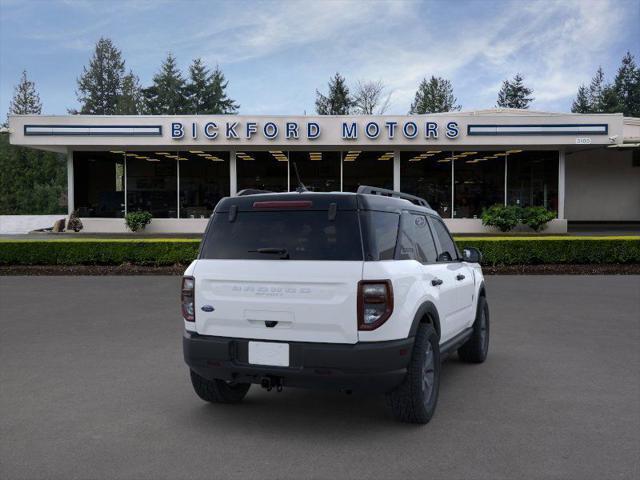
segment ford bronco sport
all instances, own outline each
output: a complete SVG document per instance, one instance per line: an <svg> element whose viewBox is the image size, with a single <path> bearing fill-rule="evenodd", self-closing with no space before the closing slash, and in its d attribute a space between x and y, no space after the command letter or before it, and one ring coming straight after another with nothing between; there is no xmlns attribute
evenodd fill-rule
<svg viewBox="0 0 640 480"><path fill-rule="evenodd" d="M428 423L435 410L438 397L441 363L444 356L457 350L460 360L480 364L487 356L489 337L489 314L479 252L473 248L460 253L441 218L423 199L393 191L363 186L355 193L261 193L253 191L220 200L208 224L197 259L188 267L182 281L182 311L185 329L182 343L194 390L203 400L216 403L234 403L243 400L252 383L279 390L283 387L324 387L347 391L372 391L384 393L394 417L405 422Z"/></svg>

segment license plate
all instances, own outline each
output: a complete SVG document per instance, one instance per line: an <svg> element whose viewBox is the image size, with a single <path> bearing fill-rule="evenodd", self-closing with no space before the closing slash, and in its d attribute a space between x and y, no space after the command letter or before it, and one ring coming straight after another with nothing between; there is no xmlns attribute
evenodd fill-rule
<svg viewBox="0 0 640 480"><path fill-rule="evenodd" d="M250 341L248 347L248 360L250 364L289 367L289 344L285 343L261 342Z"/></svg>

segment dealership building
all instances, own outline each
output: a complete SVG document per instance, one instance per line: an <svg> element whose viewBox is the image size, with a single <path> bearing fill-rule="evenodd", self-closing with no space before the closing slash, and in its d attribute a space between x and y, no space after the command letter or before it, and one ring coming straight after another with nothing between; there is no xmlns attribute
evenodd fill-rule
<svg viewBox="0 0 640 480"><path fill-rule="evenodd" d="M68 158L68 211L78 210L87 232L125 232L123 217L129 211L147 210L154 216L149 232L202 232L218 200L247 188L280 192L296 190L295 162L303 183L312 191L356 191L360 184L398 190L425 198L443 217L453 232L468 233L485 231L480 219L483 209L495 204L543 206L557 213L557 218L550 223L547 232L563 233L572 222L640 223L640 119L616 114L568 114L506 109L405 116L250 116L239 115L153 116L10 116L9 123L11 144L62 153Z"/></svg>

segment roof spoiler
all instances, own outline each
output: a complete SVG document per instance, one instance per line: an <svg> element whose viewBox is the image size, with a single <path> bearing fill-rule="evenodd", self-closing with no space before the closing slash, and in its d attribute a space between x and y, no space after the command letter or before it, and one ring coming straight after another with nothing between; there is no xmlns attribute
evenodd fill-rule
<svg viewBox="0 0 640 480"><path fill-rule="evenodd" d="M431 207L427 201L423 198L408 194L396 191L377 187L362 185L358 187L357 194L367 194L374 195L385 196L403 199L407 200L417 205L425 207L431 209Z"/></svg>
<svg viewBox="0 0 640 480"><path fill-rule="evenodd" d="M238 192L237 192L236 196L244 196L262 194L270 193L274 193L275 192L265 190L255 189L244 189Z"/></svg>

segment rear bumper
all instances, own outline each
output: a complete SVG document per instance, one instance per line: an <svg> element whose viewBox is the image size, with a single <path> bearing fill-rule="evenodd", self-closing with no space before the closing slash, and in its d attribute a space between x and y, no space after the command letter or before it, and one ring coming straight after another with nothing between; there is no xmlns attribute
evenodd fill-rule
<svg viewBox="0 0 640 480"><path fill-rule="evenodd" d="M341 344L290 342L290 366L285 368L248 364L248 339L242 339L199 335L185 330L183 338L184 359L188 366L199 375L208 379L220 379L245 383L260 383L264 377L275 377L284 386L302 387L362 391L389 391L401 383L405 375L413 347L414 338L390 341L350 344Z"/></svg>

